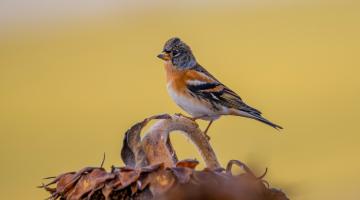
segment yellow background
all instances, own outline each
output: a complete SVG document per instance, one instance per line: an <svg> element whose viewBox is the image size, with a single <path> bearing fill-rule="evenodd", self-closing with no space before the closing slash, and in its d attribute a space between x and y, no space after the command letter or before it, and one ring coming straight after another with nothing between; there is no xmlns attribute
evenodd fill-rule
<svg viewBox="0 0 360 200"><path fill-rule="evenodd" d="M248 163L260 175L266 167L270 169L266 178L272 186L281 188L293 199L305 200L318 199L360 199L360 170L360 80L360 4L353 1L296 1L284 3L263 1L253 5L223 4L173 4L168 1L147 7L134 8L121 12L78 19L49 22L45 24L27 23L1 29L0 38L0 199L44 199L48 194L35 187L43 182L42 178L89 166L99 166L104 151L106 156L105 166L122 165L119 156L123 134L131 125L152 114L181 112L166 93L163 63L155 57L161 50L165 41L172 36L179 36L192 47L198 61L224 83L240 94L247 103L261 110L267 118L286 128L279 132L253 120L236 117L224 117L214 123L209 132L213 146L223 164L232 159L238 159ZM174 135L173 140L180 158L199 158L191 144L180 135Z"/></svg>

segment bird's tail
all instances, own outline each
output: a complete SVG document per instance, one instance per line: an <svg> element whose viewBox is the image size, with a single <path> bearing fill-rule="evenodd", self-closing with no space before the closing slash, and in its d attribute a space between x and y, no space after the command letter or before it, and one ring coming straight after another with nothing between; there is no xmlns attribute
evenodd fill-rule
<svg viewBox="0 0 360 200"><path fill-rule="evenodd" d="M251 118L255 119L268 125L278 130L281 129L283 129L283 127L281 127L281 126L274 123L268 120L260 115L261 116L252 116Z"/></svg>
<svg viewBox="0 0 360 200"><path fill-rule="evenodd" d="M278 130L283 129L283 127L272 122L261 116L261 112L249 106L245 109L237 110L236 114L244 117L251 118L266 124Z"/></svg>

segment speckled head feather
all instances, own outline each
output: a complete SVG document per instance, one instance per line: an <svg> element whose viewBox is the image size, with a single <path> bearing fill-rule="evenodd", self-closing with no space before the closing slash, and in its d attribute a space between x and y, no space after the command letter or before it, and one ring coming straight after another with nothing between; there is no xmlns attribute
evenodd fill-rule
<svg viewBox="0 0 360 200"><path fill-rule="evenodd" d="M170 39L165 43L163 51L169 54L171 59L172 64L180 69L188 69L194 67L196 64L196 60L189 46L183 42L178 37L174 37Z"/></svg>

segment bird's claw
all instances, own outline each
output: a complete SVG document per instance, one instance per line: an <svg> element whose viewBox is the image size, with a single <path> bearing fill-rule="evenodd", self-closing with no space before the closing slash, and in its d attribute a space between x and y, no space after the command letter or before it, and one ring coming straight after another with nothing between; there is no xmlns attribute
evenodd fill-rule
<svg viewBox="0 0 360 200"><path fill-rule="evenodd" d="M175 116L182 117L186 118L195 122L195 121L204 117L208 117L204 115L205 116L196 117L192 117L186 116L181 113L175 113ZM204 132L203 131L205 138L208 140L206 141L210 141L211 138L210 137L207 133L209 126L208 126Z"/></svg>
<svg viewBox="0 0 360 200"><path fill-rule="evenodd" d="M204 133L205 137L207 140L208 141L210 141L211 138L208 134Z"/></svg>
<svg viewBox="0 0 360 200"><path fill-rule="evenodd" d="M196 119L182 114L183 113L175 113L175 115L179 117L183 117L193 121L197 120Z"/></svg>

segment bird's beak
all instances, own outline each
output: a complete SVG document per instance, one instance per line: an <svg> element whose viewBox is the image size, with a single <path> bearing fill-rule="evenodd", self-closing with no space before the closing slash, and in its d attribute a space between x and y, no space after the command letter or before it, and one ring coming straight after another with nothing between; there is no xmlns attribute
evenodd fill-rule
<svg viewBox="0 0 360 200"><path fill-rule="evenodd" d="M157 56L157 57L161 59L166 61L170 60L170 56L169 53L164 52L160 54Z"/></svg>

